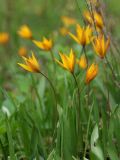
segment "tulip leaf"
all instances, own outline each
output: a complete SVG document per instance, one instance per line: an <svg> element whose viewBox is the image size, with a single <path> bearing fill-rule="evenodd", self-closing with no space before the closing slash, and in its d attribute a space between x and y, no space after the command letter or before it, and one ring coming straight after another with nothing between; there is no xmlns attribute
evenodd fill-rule
<svg viewBox="0 0 120 160"><path fill-rule="evenodd" d="M96 124L93 130L91 137L91 151L94 156L95 154L96 160L104 160L103 152L101 148L97 142L99 137L99 133L97 124Z"/></svg>

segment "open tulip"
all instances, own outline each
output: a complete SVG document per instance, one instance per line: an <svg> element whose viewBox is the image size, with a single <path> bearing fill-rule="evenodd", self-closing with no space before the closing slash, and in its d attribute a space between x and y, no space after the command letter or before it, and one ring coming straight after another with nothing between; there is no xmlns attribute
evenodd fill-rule
<svg viewBox="0 0 120 160"><path fill-rule="evenodd" d="M94 25L94 23L95 23L96 26L98 30L102 30L104 26L103 18L102 17L101 14L95 11L93 12L93 14L88 11L86 11L84 12L84 16L87 22L91 25ZM93 16L94 16L94 17ZM95 21L95 22L94 22Z"/></svg>
<svg viewBox="0 0 120 160"><path fill-rule="evenodd" d="M93 47L96 53L100 58L104 58L110 45L110 37L105 41L104 35L98 35L100 36L96 36L94 39L93 37Z"/></svg>
<svg viewBox="0 0 120 160"><path fill-rule="evenodd" d="M90 64L90 68L89 66L86 72L86 84L88 84L97 76L98 72L98 65L94 63L91 65Z"/></svg>
<svg viewBox="0 0 120 160"><path fill-rule="evenodd" d="M84 27L82 27L78 24L77 23L76 30L76 35L75 35L70 32L69 33L69 34L77 43L82 45L83 47L91 42L92 34L92 28L91 30L90 26Z"/></svg>
<svg viewBox="0 0 120 160"><path fill-rule="evenodd" d="M35 57L34 53L32 53L32 56L27 58L26 57L22 57L25 62L25 64L21 63L18 63L18 65L19 65L24 69L30 72L34 72L39 73L40 71L40 66L36 58Z"/></svg>
<svg viewBox="0 0 120 160"><path fill-rule="evenodd" d="M85 56L83 55L79 58L81 59L77 59L76 61L79 66L83 69L85 69L87 66L87 61Z"/></svg>
<svg viewBox="0 0 120 160"><path fill-rule="evenodd" d="M43 41L41 41L33 40L33 42L36 46L42 50L49 51L52 49L53 45L52 40L50 39L46 39L48 38L43 37Z"/></svg>
<svg viewBox="0 0 120 160"><path fill-rule="evenodd" d="M69 71L72 73L74 72L75 62L75 55L72 49L71 50L69 56L65 55L67 54L59 53L59 54L61 58L62 62L61 62L56 59L55 60L60 66Z"/></svg>

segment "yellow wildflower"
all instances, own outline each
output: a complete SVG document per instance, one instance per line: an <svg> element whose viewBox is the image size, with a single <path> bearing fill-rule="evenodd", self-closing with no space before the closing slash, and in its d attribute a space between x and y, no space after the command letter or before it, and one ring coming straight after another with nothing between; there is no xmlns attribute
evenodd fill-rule
<svg viewBox="0 0 120 160"><path fill-rule="evenodd" d="M31 29L26 25L22 25L18 31L19 36L26 39L32 39L33 38Z"/></svg>
<svg viewBox="0 0 120 160"><path fill-rule="evenodd" d="M87 66L87 61L85 56L83 55L79 58L81 59L77 59L77 61L76 61L79 66L83 69L85 69Z"/></svg>
<svg viewBox="0 0 120 160"><path fill-rule="evenodd" d="M75 62L75 55L72 49L71 50L69 56L65 55L67 54L59 53L59 54L61 58L62 62L61 62L56 59L55 60L57 63L65 69L71 72L72 74L74 72Z"/></svg>
<svg viewBox="0 0 120 160"><path fill-rule="evenodd" d="M104 58L104 56L105 56L110 45L110 37L105 41L104 35L99 35L99 36L94 38L93 41L93 47L96 53L100 58Z"/></svg>
<svg viewBox="0 0 120 160"><path fill-rule="evenodd" d="M103 29L104 26L103 18L102 17L101 14L95 11L93 12L93 15L92 15L92 13L89 12L89 11L86 11L84 12L84 16L88 23L92 25L94 25L95 22L95 25L96 25L97 29L100 29L100 30ZM94 21L96 21L94 22ZM93 16L94 16L94 17ZM93 19L94 18L94 19Z"/></svg>
<svg viewBox="0 0 120 160"><path fill-rule="evenodd" d="M100 29L102 29L104 25L103 19L101 15L102 14L100 14L96 12L95 11L94 16L96 26Z"/></svg>
<svg viewBox="0 0 120 160"><path fill-rule="evenodd" d="M68 27L72 25L75 25L77 23L76 19L65 16L62 16L61 19L63 23L66 27Z"/></svg>
<svg viewBox="0 0 120 160"><path fill-rule="evenodd" d="M90 43L92 36L92 28L91 30L90 26L84 27L82 27L78 24L77 23L76 30L76 36L73 34L69 32L69 34L77 43L82 45L83 46L84 46Z"/></svg>
<svg viewBox="0 0 120 160"><path fill-rule="evenodd" d="M32 53L32 56L27 58L26 57L22 57L25 62L25 64L19 63L17 64L19 65L24 69L30 72L34 72L39 73L40 71L40 67L38 62L34 55L34 53Z"/></svg>
<svg viewBox="0 0 120 160"><path fill-rule="evenodd" d="M52 40L51 39L47 39L44 37L43 36L43 41L39 41L33 40L33 43L38 47L43 50L48 51L50 51L52 49L53 45Z"/></svg>
<svg viewBox="0 0 120 160"><path fill-rule="evenodd" d="M83 15L87 22L91 25L93 24L93 19L91 15L90 11L86 10L83 12Z"/></svg>
<svg viewBox="0 0 120 160"><path fill-rule="evenodd" d="M6 32L0 32L0 44L4 44L3 45L7 43L8 43L9 39L9 34Z"/></svg>
<svg viewBox="0 0 120 160"><path fill-rule="evenodd" d="M98 73L98 65L94 63L89 67L88 68L86 72L86 84L88 84L95 78Z"/></svg>

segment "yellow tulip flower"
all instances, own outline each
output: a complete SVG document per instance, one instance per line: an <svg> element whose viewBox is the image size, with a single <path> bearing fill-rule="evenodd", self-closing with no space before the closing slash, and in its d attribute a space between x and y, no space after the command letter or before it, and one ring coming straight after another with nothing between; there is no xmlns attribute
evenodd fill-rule
<svg viewBox="0 0 120 160"><path fill-rule="evenodd" d="M105 41L104 35L100 35L97 37L93 38L93 44L92 42L93 46L93 47L96 53L100 58L104 58L110 45L110 37Z"/></svg>
<svg viewBox="0 0 120 160"><path fill-rule="evenodd" d="M47 39L44 37L43 36L43 41L39 41L33 40L33 43L39 48L46 51L50 51L52 49L53 45L52 40L51 39Z"/></svg>
<svg viewBox="0 0 120 160"><path fill-rule="evenodd" d="M71 50L69 56L65 55L67 54L59 53L59 54L61 58L62 62L61 62L56 59L55 60L60 66L69 71L72 73L74 72L75 62L75 55L72 49Z"/></svg>
<svg viewBox="0 0 120 160"><path fill-rule="evenodd" d="M25 62L25 64L21 63L18 63L18 65L19 65L24 69L30 72L34 72L39 73L40 71L40 66L37 60L34 55L34 53L32 53L32 56L27 58L26 57L22 57Z"/></svg>
<svg viewBox="0 0 120 160"><path fill-rule="evenodd" d="M26 25L22 25L18 31L19 36L26 39L32 39L33 38L31 29Z"/></svg>
<svg viewBox="0 0 120 160"><path fill-rule="evenodd" d="M85 56L83 55L79 58L81 59L77 59L76 61L79 66L83 69L85 69L87 66L87 61Z"/></svg>
<svg viewBox="0 0 120 160"><path fill-rule="evenodd" d="M93 12L93 16L92 13L89 12L89 11L85 11L83 15L84 15L85 19L87 20L87 22L92 25L94 25L95 22L95 24L98 30L102 30L104 26L103 18L102 18L101 14L95 11ZM94 21L96 21L94 22ZM93 17L94 16L94 17Z"/></svg>
<svg viewBox="0 0 120 160"><path fill-rule="evenodd" d="M82 27L78 24L77 23L76 30L76 36L73 34L69 32L69 34L77 43L82 45L83 47L88 44L90 43L92 36L92 28L91 30L90 26L84 27Z"/></svg>
<svg viewBox="0 0 120 160"><path fill-rule="evenodd" d="M0 44L4 45L4 44L8 43L9 39L9 34L6 32L0 32Z"/></svg>
<svg viewBox="0 0 120 160"><path fill-rule="evenodd" d="M98 65L94 63L89 67L88 68L86 72L86 84L88 84L97 76L98 72Z"/></svg>
<svg viewBox="0 0 120 160"><path fill-rule="evenodd" d="M103 29L104 25L103 19L101 15L102 14L100 14L96 12L95 11L94 16L96 26L100 29Z"/></svg>

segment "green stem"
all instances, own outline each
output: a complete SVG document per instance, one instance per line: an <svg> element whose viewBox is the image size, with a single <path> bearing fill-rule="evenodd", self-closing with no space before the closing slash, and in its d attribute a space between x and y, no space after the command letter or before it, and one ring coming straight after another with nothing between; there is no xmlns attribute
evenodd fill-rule
<svg viewBox="0 0 120 160"><path fill-rule="evenodd" d="M110 106L109 93L109 89L107 81L108 82L109 81L108 77L109 79L108 73L106 69L106 64L103 63L103 68L105 68L106 81L104 82L107 89L107 99L106 108L109 114L108 113L110 119L110 113L111 109ZM104 61L103 60L103 62L104 62ZM108 120L108 122L109 122L109 121Z"/></svg>
<svg viewBox="0 0 120 160"><path fill-rule="evenodd" d="M80 109L80 92L78 83L75 75L74 74L73 72L72 75L74 79L77 89L77 93L78 99L79 107Z"/></svg>
<svg viewBox="0 0 120 160"><path fill-rule="evenodd" d="M82 19L84 24L85 24L85 21L82 15L81 11L81 7L79 5L78 0L75 0L76 3L80 13L81 19Z"/></svg>
<svg viewBox="0 0 120 160"><path fill-rule="evenodd" d="M35 80L33 76L31 76L32 80L32 82L34 86L35 91L38 98L39 104L42 105L40 96L36 87Z"/></svg>
<svg viewBox="0 0 120 160"><path fill-rule="evenodd" d="M86 49L84 45L83 47L83 51L87 62L87 66L86 70L88 67L88 58L86 53Z"/></svg>
<svg viewBox="0 0 120 160"><path fill-rule="evenodd" d="M78 137L77 143L78 153L81 146L82 149L82 139L83 141L82 132L82 126L80 124L81 121L80 116L80 110L81 112L80 103L80 92L81 94L79 87L76 76L75 76L73 72L72 75L74 79L77 90L78 103L78 107L76 109L77 114L76 112L77 118L77 124L76 122L77 126L76 124L77 129L76 127L77 131L76 129Z"/></svg>
<svg viewBox="0 0 120 160"><path fill-rule="evenodd" d="M33 76L31 74L31 77L33 85L36 95L37 96L40 107L40 115L42 118L42 104L40 96L36 87L35 80Z"/></svg>
<svg viewBox="0 0 120 160"><path fill-rule="evenodd" d="M42 76L46 78L50 85L53 91L55 99L55 114L54 112L55 116L55 123L57 120L57 97L56 92L53 85L51 81L44 73L40 72L39 72Z"/></svg>
<svg viewBox="0 0 120 160"><path fill-rule="evenodd" d="M87 130L85 140L85 147L83 157L84 159L86 155L86 152L88 144L88 137L90 125L91 116L93 108L93 106L92 104L90 110L89 115L87 127ZM88 98L89 98L89 97L88 96ZM89 101L89 100L88 99L88 101Z"/></svg>
<svg viewBox="0 0 120 160"><path fill-rule="evenodd" d="M56 73L56 69L55 64L54 55L51 49L50 51L51 57L53 64L54 73Z"/></svg>
<svg viewBox="0 0 120 160"><path fill-rule="evenodd" d="M84 47L82 47L79 58L80 58L82 54L84 51Z"/></svg>
<svg viewBox="0 0 120 160"><path fill-rule="evenodd" d="M90 104L90 84L88 84L87 97L88 95L88 108Z"/></svg>
<svg viewBox="0 0 120 160"><path fill-rule="evenodd" d="M77 127L78 133L79 136L80 124L80 92L78 83L75 75L73 74L75 73L72 73L73 79L74 77L75 84L77 88L77 92L78 102L78 109L77 114L78 118L77 123L78 121L78 127L77 125L78 129Z"/></svg>

